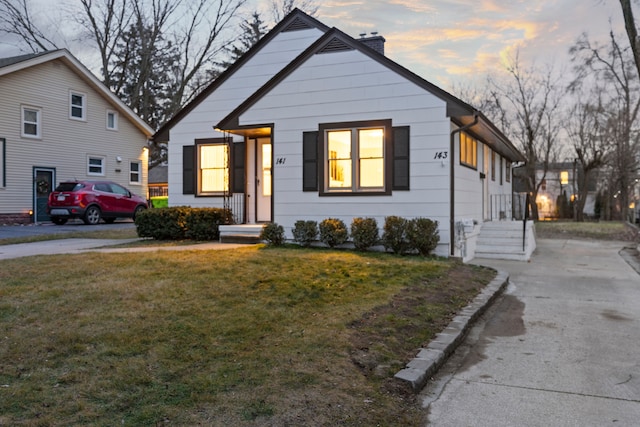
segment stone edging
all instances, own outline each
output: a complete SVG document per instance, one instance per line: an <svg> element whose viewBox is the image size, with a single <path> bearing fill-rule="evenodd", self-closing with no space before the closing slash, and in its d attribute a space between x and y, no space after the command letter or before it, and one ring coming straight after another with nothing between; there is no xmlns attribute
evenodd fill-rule
<svg viewBox="0 0 640 427"><path fill-rule="evenodd" d="M509 276L506 272L498 271L496 276L476 297L472 302L458 313L446 328L433 339L427 346L419 351L416 357L409 362L404 369L395 374L394 378L408 383L414 392L418 392L425 386L427 382L445 362L463 340L471 327L490 305L505 289L509 281Z"/></svg>

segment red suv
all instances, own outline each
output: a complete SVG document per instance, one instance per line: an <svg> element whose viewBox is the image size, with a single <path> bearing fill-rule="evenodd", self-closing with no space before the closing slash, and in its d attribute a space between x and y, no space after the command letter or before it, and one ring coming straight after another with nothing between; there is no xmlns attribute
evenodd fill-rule
<svg viewBox="0 0 640 427"><path fill-rule="evenodd" d="M147 200L134 194L123 186L110 181L69 181L60 183L49 196L47 208L47 212L54 224L63 225L71 218L81 218L85 224L96 225L102 218L107 223L112 223L117 218L123 217L134 218L141 211L148 208Z"/></svg>

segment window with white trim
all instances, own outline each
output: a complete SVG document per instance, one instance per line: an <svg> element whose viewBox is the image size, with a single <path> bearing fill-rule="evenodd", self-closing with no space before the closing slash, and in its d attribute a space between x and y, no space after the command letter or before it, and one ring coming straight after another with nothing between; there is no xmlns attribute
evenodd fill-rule
<svg viewBox="0 0 640 427"><path fill-rule="evenodd" d="M106 115L106 129L109 130L117 130L118 128L118 113L115 111L111 110L107 110Z"/></svg>
<svg viewBox="0 0 640 427"><path fill-rule="evenodd" d="M142 180L142 171L141 162L137 161L130 162L129 178L129 182L132 184L141 184Z"/></svg>
<svg viewBox="0 0 640 427"><path fill-rule="evenodd" d="M76 92L70 92L70 118L77 120L86 120L86 95L82 93Z"/></svg>
<svg viewBox="0 0 640 427"><path fill-rule="evenodd" d="M387 172L385 157L386 153L387 123L362 122L360 127L358 123L346 124L344 128L324 128L324 156L325 160L324 177L324 193L337 193L380 192L386 190Z"/></svg>
<svg viewBox="0 0 640 427"><path fill-rule="evenodd" d="M33 107L22 106L22 115L21 136L31 138L41 138L41 109Z"/></svg>
<svg viewBox="0 0 640 427"><path fill-rule="evenodd" d="M87 156L87 174L95 176L105 176L105 156Z"/></svg>
<svg viewBox="0 0 640 427"><path fill-rule="evenodd" d="M209 195L216 194L221 194L229 190L229 145L225 143L220 143L216 144L197 144L198 170L198 194L205 194Z"/></svg>

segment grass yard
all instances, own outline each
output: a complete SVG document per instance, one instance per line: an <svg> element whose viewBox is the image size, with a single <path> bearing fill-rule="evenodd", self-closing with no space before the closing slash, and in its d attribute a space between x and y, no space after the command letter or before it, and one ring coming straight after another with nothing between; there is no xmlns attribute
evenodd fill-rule
<svg viewBox="0 0 640 427"><path fill-rule="evenodd" d="M638 229L619 221L582 222L564 221L540 221L536 223L536 233L538 237L545 238L582 238L600 240L640 241Z"/></svg>
<svg viewBox="0 0 640 427"><path fill-rule="evenodd" d="M447 324L454 313L467 304L494 275L493 271L445 260L372 253L293 248L266 248L258 246L234 250L165 252L130 254L88 254L33 257L0 261L0 425L50 426L87 425L113 426L164 425L184 426L303 425L419 426L424 421L414 396L392 379L394 373Z"/></svg>

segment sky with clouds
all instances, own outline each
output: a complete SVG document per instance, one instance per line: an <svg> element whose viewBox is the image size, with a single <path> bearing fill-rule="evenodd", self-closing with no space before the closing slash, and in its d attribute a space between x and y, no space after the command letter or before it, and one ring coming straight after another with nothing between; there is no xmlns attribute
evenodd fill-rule
<svg viewBox="0 0 640 427"><path fill-rule="evenodd" d="M335 27L356 38L362 33L377 32L386 39L385 50L387 56L420 76L445 89L455 86L463 86L474 79L484 79L487 73L502 69L504 59L518 51L522 64L553 65L558 69L568 69L568 49L583 32L587 32L591 40L606 40L611 29L626 40L619 0L357 0L314 0L319 7L316 17L330 27ZM34 13L47 17L73 0L29 0L39 6ZM270 0L246 0L246 11L259 10L266 16ZM11 49L11 41L0 35L0 56L9 56L23 53ZM81 60L87 62L93 52L86 52L91 46L77 44L70 49ZM640 2L635 2L636 19L640 19ZM57 24L59 32L65 29Z"/></svg>
<svg viewBox="0 0 640 427"><path fill-rule="evenodd" d="M525 64L547 65L552 64L559 69L568 67L568 49L583 32L587 32L591 40L606 40L611 29L626 38L619 0L360 0L326 0L321 3L316 17L328 26L337 28L356 38L361 33L377 32L386 39L385 52L388 57L430 81L442 87L473 77L485 76L487 72L500 69L504 59L518 51L521 59ZM268 0L248 0L254 3ZM640 17L640 9L635 16Z"/></svg>

